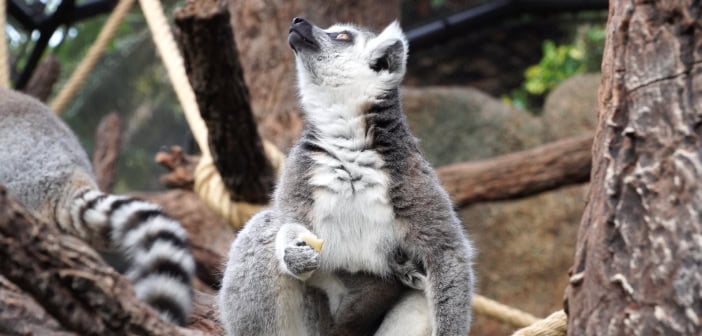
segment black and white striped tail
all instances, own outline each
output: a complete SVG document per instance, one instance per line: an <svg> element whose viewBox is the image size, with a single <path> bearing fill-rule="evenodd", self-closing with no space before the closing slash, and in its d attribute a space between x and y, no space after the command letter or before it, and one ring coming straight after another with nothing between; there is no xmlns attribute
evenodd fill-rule
<svg viewBox="0 0 702 336"><path fill-rule="evenodd" d="M187 234L178 222L164 214L158 205L128 197L111 195L92 190L85 190L78 193L71 206L70 215L71 222L66 229L72 230L80 236L98 246L103 245L116 248L124 253L129 263L127 275L133 282L137 297L151 305L166 319L183 326L187 321L192 309L192 280L195 270L195 263L188 245Z"/></svg>

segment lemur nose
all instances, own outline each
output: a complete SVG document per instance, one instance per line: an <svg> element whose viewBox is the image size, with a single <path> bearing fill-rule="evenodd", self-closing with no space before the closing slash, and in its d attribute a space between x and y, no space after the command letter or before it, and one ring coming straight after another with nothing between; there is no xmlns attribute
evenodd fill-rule
<svg viewBox="0 0 702 336"><path fill-rule="evenodd" d="M294 17L296 18L293 18L292 24L296 24L301 23L305 21L305 19L298 17Z"/></svg>

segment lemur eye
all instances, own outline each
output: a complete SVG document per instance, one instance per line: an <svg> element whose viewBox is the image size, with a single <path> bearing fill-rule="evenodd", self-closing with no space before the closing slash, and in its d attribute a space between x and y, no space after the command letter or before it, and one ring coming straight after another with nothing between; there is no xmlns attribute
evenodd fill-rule
<svg viewBox="0 0 702 336"><path fill-rule="evenodd" d="M335 36L335 39L340 40L349 40L350 38L349 34L345 33L340 33Z"/></svg>

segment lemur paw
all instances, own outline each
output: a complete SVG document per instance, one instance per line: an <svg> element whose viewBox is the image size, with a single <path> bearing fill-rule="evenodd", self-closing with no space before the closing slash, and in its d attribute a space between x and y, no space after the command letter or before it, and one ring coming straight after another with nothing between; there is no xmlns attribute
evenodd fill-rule
<svg viewBox="0 0 702 336"><path fill-rule="evenodd" d="M288 271L297 277L303 279L308 278L313 272L319 268L319 253L305 242L301 240L294 242L293 246L286 247L284 251L283 260Z"/></svg>
<svg viewBox="0 0 702 336"><path fill-rule="evenodd" d="M321 249L321 245L315 235L302 225L296 224L286 224L281 227L276 238L276 254L283 271L294 277L304 281L308 279L314 271L319 268L319 249Z"/></svg>

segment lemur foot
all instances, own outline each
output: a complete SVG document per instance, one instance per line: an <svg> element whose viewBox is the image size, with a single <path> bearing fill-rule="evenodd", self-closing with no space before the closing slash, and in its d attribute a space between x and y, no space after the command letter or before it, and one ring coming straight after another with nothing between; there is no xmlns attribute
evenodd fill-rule
<svg viewBox="0 0 702 336"><path fill-rule="evenodd" d="M427 281L426 276L426 270L420 261L414 260L401 251L397 251L391 263L390 263L392 271L396 278L406 286L419 290L424 290Z"/></svg>

